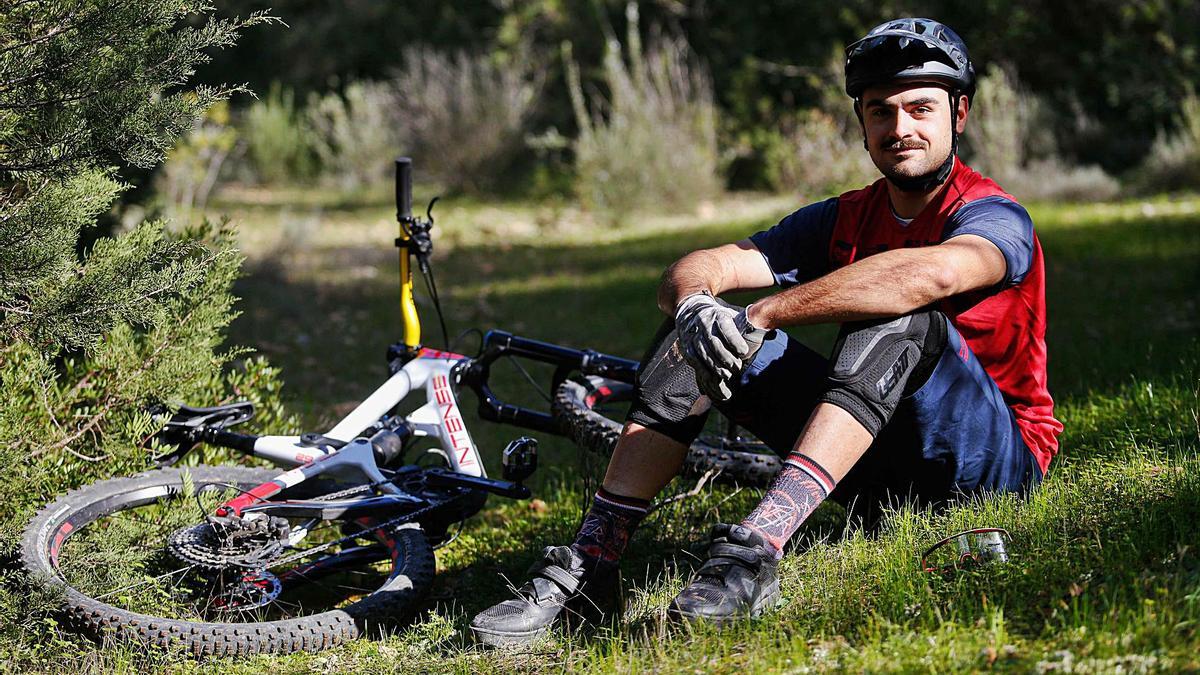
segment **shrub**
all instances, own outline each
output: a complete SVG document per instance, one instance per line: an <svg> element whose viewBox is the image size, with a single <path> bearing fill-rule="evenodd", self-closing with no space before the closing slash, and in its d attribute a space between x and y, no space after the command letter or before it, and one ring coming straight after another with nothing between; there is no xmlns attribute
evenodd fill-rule
<svg viewBox="0 0 1200 675"><path fill-rule="evenodd" d="M1182 102L1176 130L1172 132L1160 132L1142 165L1136 173L1134 180L1139 191L1146 192L1200 189L1200 96L1191 90Z"/></svg>
<svg viewBox="0 0 1200 675"><path fill-rule="evenodd" d="M564 51L572 103L580 133L574 143L577 193L586 207L613 223L636 209L691 209L720 192L721 185L717 175L716 111L710 79L682 38L661 38L644 52L638 34L636 5L630 2L626 12L628 20L627 59L614 35L607 37L603 71L608 99L595 94L587 106L579 73L568 44Z"/></svg>
<svg viewBox="0 0 1200 675"><path fill-rule="evenodd" d="M495 189L501 176L522 150L526 123L533 112L546 75L526 51L518 51L509 63L498 63L486 55L446 54L423 48L411 48L404 53L404 64L393 81L397 132L405 151L419 158L421 168L447 189L466 192L480 192Z"/></svg>
<svg viewBox="0 0 1200 675"><path fill-rule="evenodd" d="M320 163L320 174L323 182L347 190L359 189L379 183L389 175L392 160L398 152L398 142L393 113L394 98L389 85L373 82L356 82L347 86L342 94L333 93L323 96L310 98L305 117L314 134L314 147Z"/></svg>
<svg viewBox="0 0 1200 675"><path fill-rule="evenodd" d="M966 132L963 136L964 153L975 169L993 178L1018 198L1048 200L1097 201L1113 198L1120 190L1119 183L1097 166L1079 166L1070 164L1059 155L1046 108L1042 101L1021 87L1015 75L993 64L981 78Z"/></svg>
<svg viewBox="0 0 1200 675"><path fill-rule="evenodd" d="M232 45L243 27L268 20L257 12L244 21L214 19L209 3L192 1L130 0L95 2L28 1L7 4L0 30L0 190L0 370L0 491L7 507L0 512L0 558L10 555L16 528L35 505L55 493L101 475L147 468L150 456L137 445L154 427L141 406L151 401L179 402L197 395L216 400L234 386L245 386L269 398L278 395L272 374L252 365L264 377L257 383L221 371L237 352L218 351L233 313L230 286L241 264L229 232L196 227L173 235L163 222L144 222L115 237L96 234L98 217L107 212L123 190L116 163L149 170L216 103L229 98L238 88L188 86L197 66L208 60L211 49ZM0 637L12 634L9 627L0 625Z"/></svg>
<svg viewBox="0 0 1200 675"><path fill-rule="evenodd" d="M157 180L160 194L165 198L168 214L189 222L193 209L203 209L223 170L227 161L241 152L237 130L230 125L229 107L226 102L220 102L209 109L201 122L169 152Z"/></svg>
<svg viewBox="0 0 1200 675"><path fill-rule="evenodd" d="M318 169L314 134L305 117L295 104L293 91L275 84L264 99L255 101L244 113L240 124L250 166L258 180L266 184L307 183L316 177Z"/></svg>
<svg viewBox="0 0 1200 675"><path fill-rule="evenodd" d="M807 199L825 196L871 183L879 177L879 173L862 145L859 129L848 129L834 117L815 108L793 118L777 131L771 132L765 144L764 155L768 180L776 190L798 194Z"/></svg>

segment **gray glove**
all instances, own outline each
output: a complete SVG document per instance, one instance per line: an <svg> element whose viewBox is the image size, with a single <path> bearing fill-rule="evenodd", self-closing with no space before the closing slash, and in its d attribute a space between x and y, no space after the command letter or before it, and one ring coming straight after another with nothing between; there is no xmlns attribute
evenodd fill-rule
<svg viewBox="0 0 1200 675"><path fill-rule="evenodd" d="M676 325L683 354L696 372L698 386L713 400L724 401L732 397L732 385L740 375L745 365L760 348L767 332L751 325L746 316L746 310L729 304L702 291L684 298L677 307Z"/></svg>

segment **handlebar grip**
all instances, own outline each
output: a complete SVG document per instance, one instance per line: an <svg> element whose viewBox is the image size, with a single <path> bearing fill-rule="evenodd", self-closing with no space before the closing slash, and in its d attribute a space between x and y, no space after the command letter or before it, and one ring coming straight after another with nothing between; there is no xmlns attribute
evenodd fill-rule
<svg viewBox="0 0 1200 675"><path fill-rule="evenodd" d="M412 159L408 157L397 157L395 161L395 192L398 220L406 220L412 218Z"/></svg>

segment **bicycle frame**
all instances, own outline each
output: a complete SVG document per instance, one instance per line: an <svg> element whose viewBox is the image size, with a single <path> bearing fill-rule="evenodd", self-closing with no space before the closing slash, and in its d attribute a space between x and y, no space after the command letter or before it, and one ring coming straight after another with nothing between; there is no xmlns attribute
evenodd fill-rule
<svg viewBox="0 0 1200 675"><path fill-rule="evenodd" d="M381 471L370 435L393 426L403 431L402 442L422 438L434 439L448 460L449 469L422 469L437 485L477 489L517 498L529 497L529 489L515 482L488 478L478 449L464 421L458 397L460 385L471 387L479 399L479 414L483 419L556 434L561 433L551 414L505 403L488 386L491 365L501 357L525 358L557 366L551 390L573 371L632 382L638 362L515 336L498 330L485 334L478 358L420 347L420 322L413 296L411 258L415 256L427 273L432 217L422 222L411 215L411 162L404 157L396 161L396 199L400 234L395 243L400 249L400 300L404 339L389 349L388 358L394 374L325 434L250 436L227 431L221 426L195 428L189 438L231 448L292 469L226 502L216 510L216 517L270 515L324 519L389 515L420 506L424 500L406 493ZM324 473L376 488L382 495L340 500L269 500L285 490ZM401 419L388 415L414 392L423 392L425 403Z"/></svg>

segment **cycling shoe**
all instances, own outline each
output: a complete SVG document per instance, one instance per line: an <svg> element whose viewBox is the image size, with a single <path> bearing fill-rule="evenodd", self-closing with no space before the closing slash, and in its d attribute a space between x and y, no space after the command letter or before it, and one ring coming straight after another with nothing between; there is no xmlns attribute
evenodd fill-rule
<svg viewBox="0 0 1200 675"><path fill-rule="evenodd" d="M594 621L618 606L619 572L616 568L600 571L593 569L570 546L546 547L542 559L529 569L532 579L516 591L516 597L506 600L479 613L471 622L471 630L477 642L491 647L522 646L535 642L560 622L571 625L579 621Z"/></svg>
<svg viewBox="0 0 1200 675"><path fill-rule="evenodd" d="M739 525L720 524L714 527L707 560L697 571L691 582L677 595L668 608L668 616L677 620L713 622L719 625L731 620L758 616L765 610L775 606L780 601L780 590L774 551L764 538L749 528Z"/></svg>

